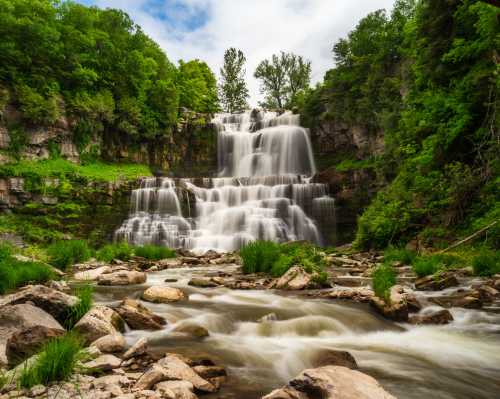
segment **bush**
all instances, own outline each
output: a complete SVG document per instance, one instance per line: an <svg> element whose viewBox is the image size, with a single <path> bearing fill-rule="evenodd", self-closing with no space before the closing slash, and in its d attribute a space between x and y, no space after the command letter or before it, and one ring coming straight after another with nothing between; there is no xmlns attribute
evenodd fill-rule
<svg viewBox="0 0 500 399"><path fill-rule="evenodd" d="M418 277L422 277L434 274L439 271L445 269L453 267L460 263L460 259L455 256L447 254L435 254L437 255L423 256L419 257L414 261L413 268Z"/></svg>
<svg viewBox="0 0 500 399"><path fill-rule="evenodd" d="M487 249L483 249L480 254L474 257L472 261L472 265L473 269L475 275L480 276L484 276L488 277L498 273L500 273L500 253L497 251L492 251Z"/></svg>
<svg viewBox="0 0 500 399"><path fill-rule="evenodd" d="M0 260L0 294L3 294L8 291L25 285L29 283L43 283L57 278L57 276L49 265L37 262L22 262L10 257Z"/></svg>
<svg viewBox="0 0 500 399"><path fill-rule="evenodd" d="M169 248L153 245L144 245L146 246L136 247L134 252L137 256L152 260L157 260L169 258L173 258L177 255L174 250Z"/></svg>
<svg viewBox="0 0 500 399"><path fill-rule="evenodd" d="M74 295L79 299L79 302L74 306L70 308L69 313L65 321L65 325L66 329L71 330L74 326L91 308L93 304L93 294L94 290L91 285L85 285L75 289Z"/></svg>
<svg viewBox="0 0 500 399"><path fill-rule="evenodd" d="M53 244L48 247L47 252L51 264L62 270L66 270L71 265L79 262L83 262L87 260L91 257L91 252L85 240L66 240L64 241L60 241Z"/></svg>
<svg viewBox="0 0 500 399"><path fill-rule="evenodd" d="M124 242L110 244L103 246L98 252L97 250L96 258L101 261L107 262L111 262L115 259L126 261L130 259L133 253L133 249L128 243Z"/></svg>
<svg viewBox="0 0 500 399"><path fill-rule="evenodd" d="M382 298L388 304L390 300L390 288L396 284L396 273L391 265L387 263L384 263L376 268L372 274L372 283L375 294L380 298Z"/></svg>
<svg viewBox="0 0 500 399"><path fill-rule="evenodd" d="M402 262L403 264L410 265L413 263L417 256L415 252L402 248L392 247L388 247L384 252L384 262L390 263L396 261Z"/></svg>
<svg viewBox="0 0 500 399"><path fill-rule="evenodd" d="M241 248L240 253L243 263L243 273L270 272L274 263L278 258L280 254L279 244L269 241L260 240L249 243Z"/></svg>
<svg viewBox="0 0 500 399"><path fill-rule="evenodd" d="M10 245L3 243L1 244L0 245L0 261L10 257L12 253L12 248Z"/></svg>
<svg viewBox="0 0 500 399"><path fill-rule="evenodd" d="M79 361L82 357L81 352L83 348L82 340L75 334L71 333L65 335L52 340L45 344L34 363L30 366L25 367L20 376L19 381L19 385L24 388L30 388L36 385L48 385L50 382L67 380L73 373Z"/></svg>

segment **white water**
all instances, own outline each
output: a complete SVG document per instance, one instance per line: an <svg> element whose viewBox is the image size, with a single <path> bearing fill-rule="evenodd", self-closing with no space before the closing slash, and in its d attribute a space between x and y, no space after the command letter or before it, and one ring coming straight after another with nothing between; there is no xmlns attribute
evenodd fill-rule
<svg viewBox="0 0 500 399"><path fill-rule="evenodd" d="M131 214L116 233L116 237L140 245L151 243L177 248L182 246L200 254L211 249L219 251L232 251L253 240L264 239L279 242L298 240L307 240L317 244L323 243L317 221L327 224L334 224L334 200L328 196L326 185L309 182L316 170L308 131L299 126L299 116L288 113L278 116L274 113L252 111L237 115L225 114L216 115L214 122L218 128L218 144L219 176L215 178L173 180L168 178L154 178L144 179L139 189L133 191L131 201ZM182 215L179 195L186 190L195 195L195 215Z"/></svg>

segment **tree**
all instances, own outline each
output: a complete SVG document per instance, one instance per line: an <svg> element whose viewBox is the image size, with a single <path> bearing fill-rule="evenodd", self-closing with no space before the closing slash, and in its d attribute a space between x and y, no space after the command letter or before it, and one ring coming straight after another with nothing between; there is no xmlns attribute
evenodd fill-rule
<svg viewBox="0 0 500 399"><path fill-rule="evenodd" d="M265 94L265 100L261 105L267 108L277 108L282 109L293 105L293 102L299 92L308 88L310 83L311 65L310 61L304 60L302 56L298 56L292 53L286 53L282 51L279 55L273 55L270 60L264 60L258 66L254 74L256 78L261 80L261 93Z"/></svg>
<svg viewBox="0 0 500 399"><path fill-rule="evenodd" d="M244 77L245 75L245 71L243 67L246 59L242 51L235 48L229 48L224 55L224 66L220 69L221 78L221 82L219 86L219 92L220 100L224 106L225 111L231 113L243 111L247 106L247 99L249 95Z"/></svg>

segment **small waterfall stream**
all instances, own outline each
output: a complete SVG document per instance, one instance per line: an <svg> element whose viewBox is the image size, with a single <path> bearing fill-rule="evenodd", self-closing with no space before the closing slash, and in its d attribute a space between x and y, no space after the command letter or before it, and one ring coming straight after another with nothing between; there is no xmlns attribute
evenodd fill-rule
<svg viewBox="0 0 500 399"><path fill-rule="evenodd" d="M140 187L132 192L130 216L116 232L116 237L138 245L153 243L175 248L184 247L200 254L210 249L220 251L232 251L253 240L264 239L279 242L306 240L319 244L324 243L318 222L334 224L334 199L328 196L326 185L309 182L316 170L308 131L299 125L299 116L288 113L279 116L275 113L254 110L240 114L218 114L213 121L218 128L218 149L219 171L218 177L190 179L149 178L143 180ZM179 196L186 195L186 191L195 196L194 216L182 214Z"/></svg>

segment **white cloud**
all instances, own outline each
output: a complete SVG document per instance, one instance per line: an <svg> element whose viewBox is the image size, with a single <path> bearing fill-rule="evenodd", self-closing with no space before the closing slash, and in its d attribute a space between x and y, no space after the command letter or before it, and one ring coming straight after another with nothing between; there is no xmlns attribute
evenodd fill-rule
<svg viewBox="0 0 500 399"><path fill-rule="evenodd" d="M135 22L139 24L147 34L160 44L171 60L176 61L180 59L188 60L198 58L206 61L217 75L221 66L225 48L234 47L242 49L247 57L247 79L251 95L251 102L254 106L260 98L258 82L253 78L253 72L260 61L282 50L296 53L304 56L312 61L313 83L322 80L324 73L333 66L331 50L334 43L355 27L358 21L368 13L381 8L390 9L395 0L155 0L156 4L163 2L161 7L164 14L174 15L171 19L185 21L201 10L206 10L207 18L204 24L194 30L182 29L183 24L170 24L154 13L158 7L147 9L147 0L94 0L98 6L120 8L128 12ZM172 14L172 3L184 6L183 10L178 9Z"/></svg>

